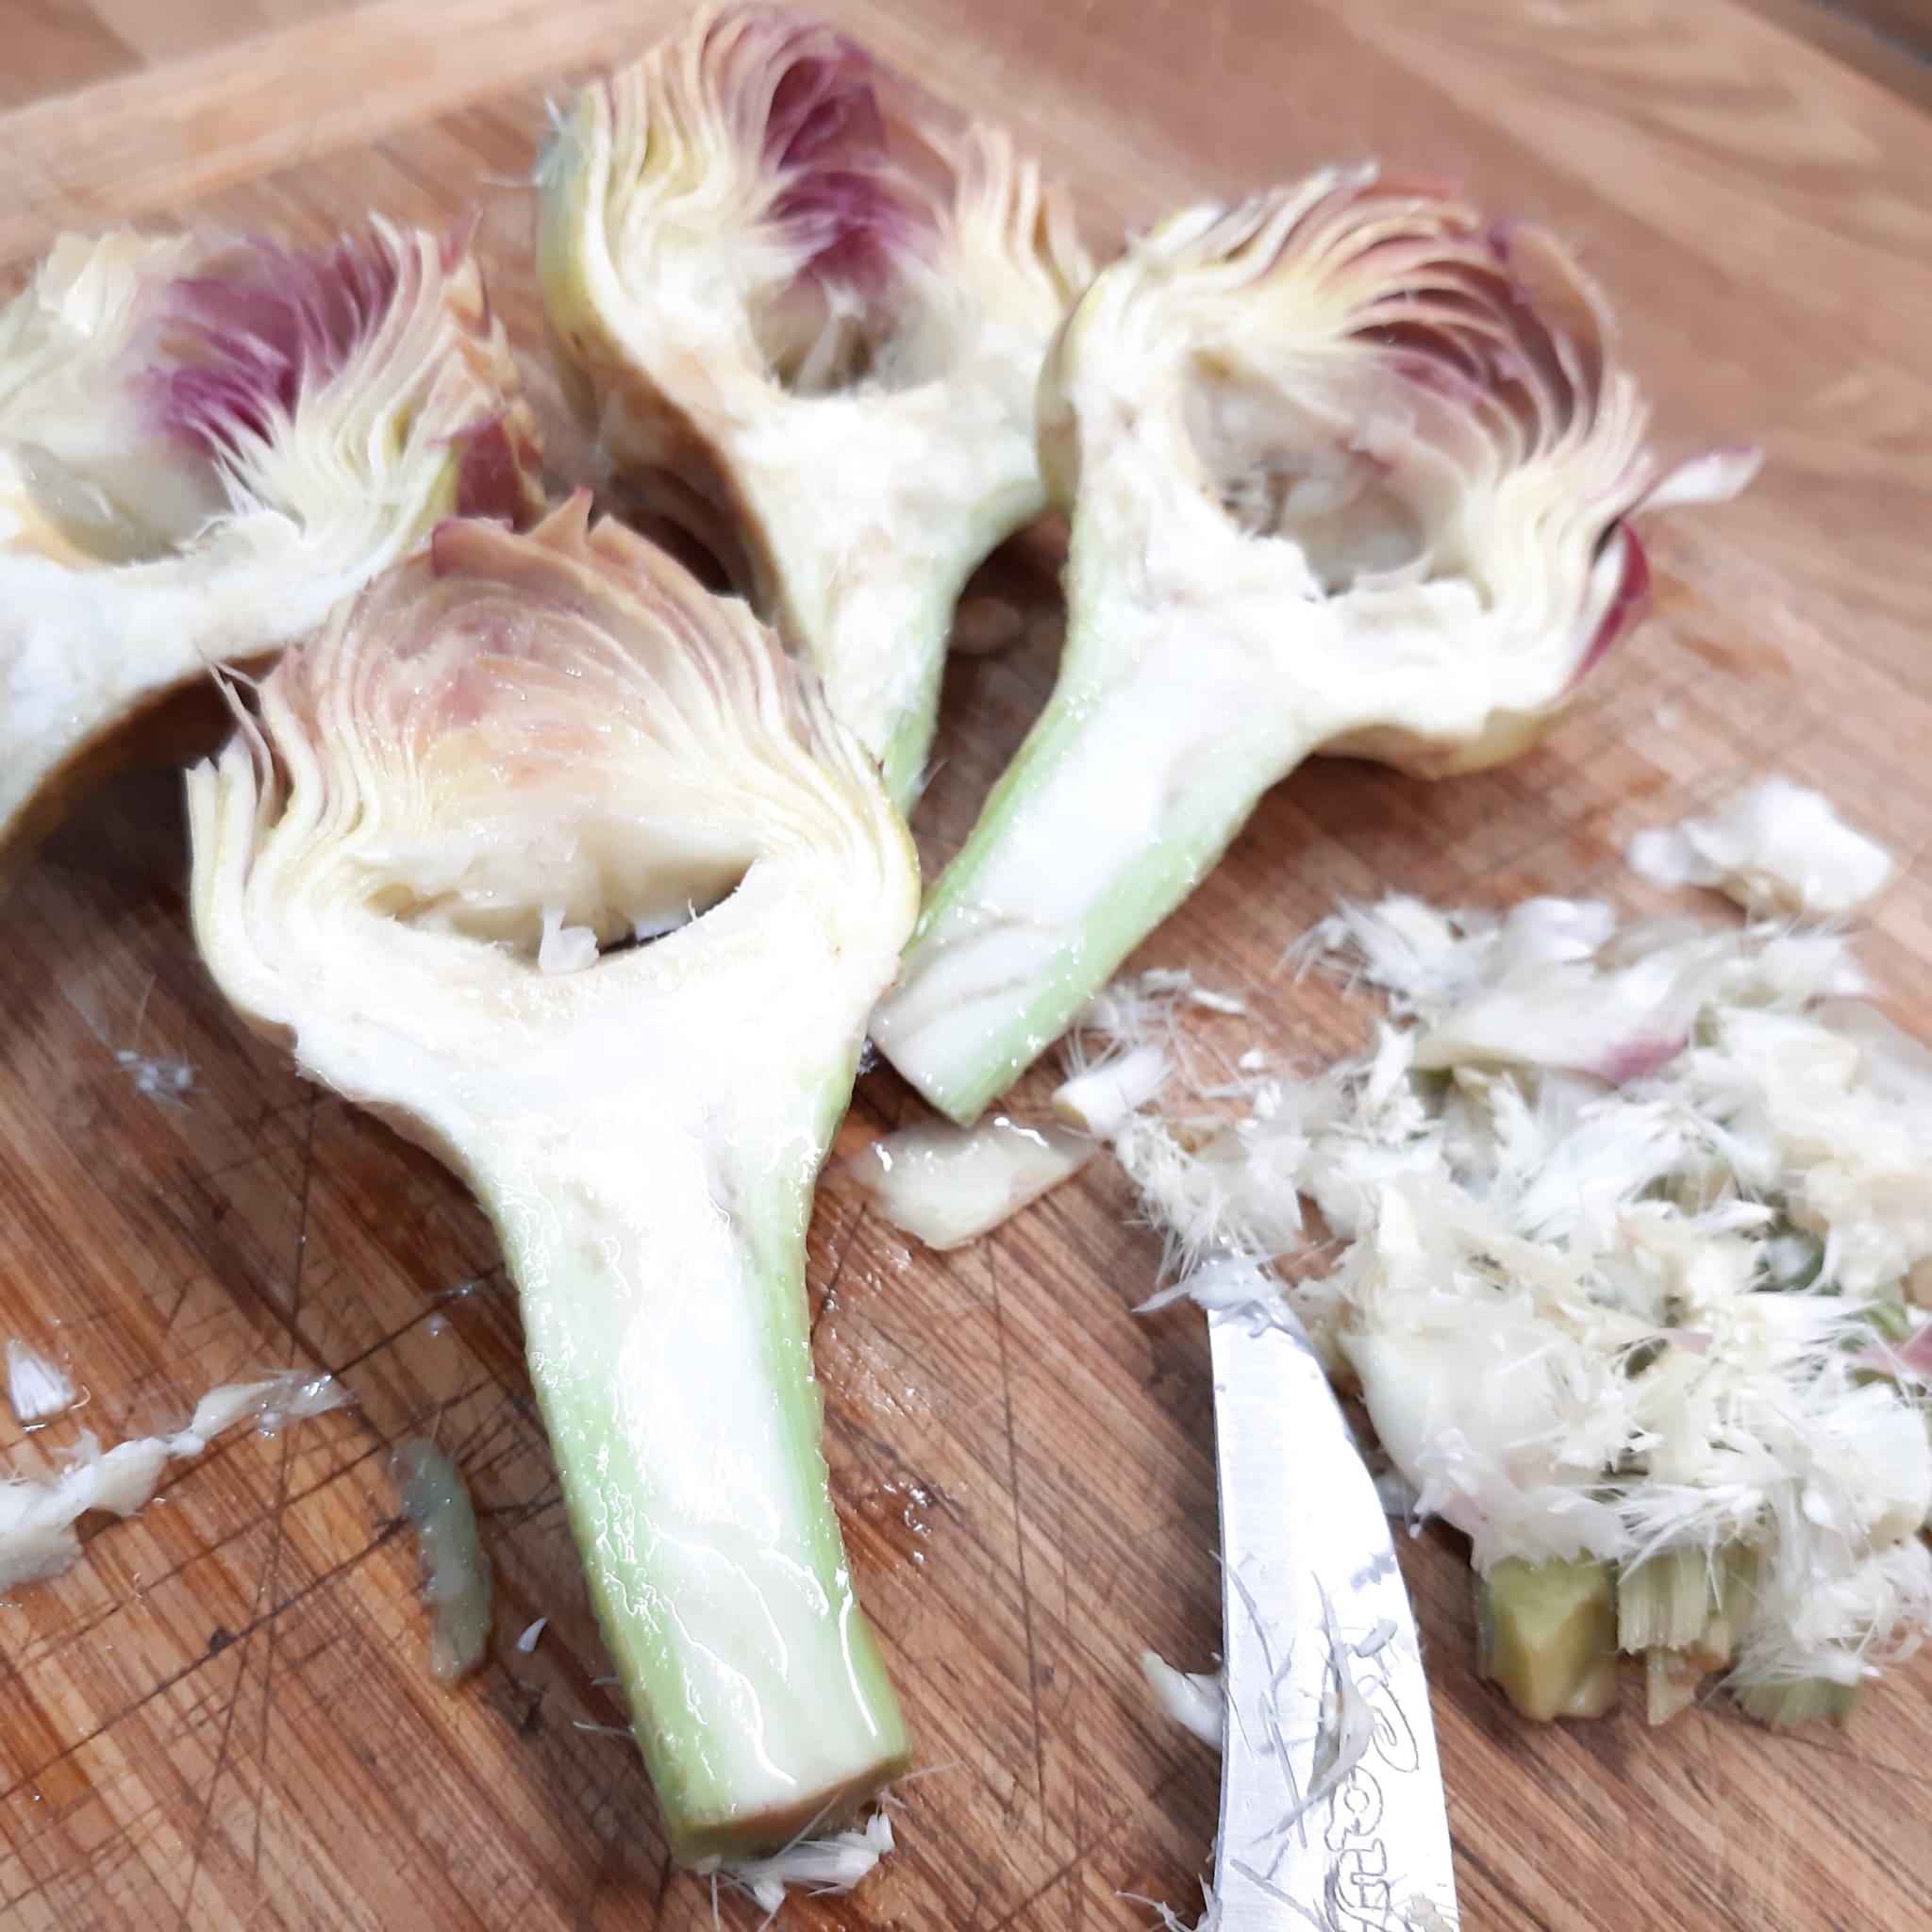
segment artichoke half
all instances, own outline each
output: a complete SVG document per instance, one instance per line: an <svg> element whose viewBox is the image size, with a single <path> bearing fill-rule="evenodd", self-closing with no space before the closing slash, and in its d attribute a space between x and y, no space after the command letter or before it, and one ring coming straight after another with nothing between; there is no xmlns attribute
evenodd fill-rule
<svg viewBox="0 0 1932 1932"><path fill-rule="evenodd" d="M907 1736L855 1591L827 1489L802 1273L813 1183L848 1099L868 1010L892 974L917 908L917 870L907 833L861 747L832 718L815 682L736 601L712 598L676 564L611 522L591 528L579 498L525 538L476 521L444 524L427 551L383 576L263 680L258 718L189 779L194 931L225 994L310 1074L434 1149L466 1178L495 1223L520 1296L531 1368L599 1617L678 1857L688 1861L768 1851L858 1800L905 1765Z"/></svg>
<svg viewBox="0 0 1932 1932"><path fill-rule="evenodd" d="M1100 274L1060 330L1041 385L1041 463L1056 498L1072 510L1067 641L1052 699L993 791L969 841L931 889L902 981L875 1016L874 1038L892 1063L943 1112L967 1123L1051 1044L1131 951L1210 869L1266 790L1315 751L1355 753L1433 776L1507 758L1550 721L1641 607L1647 575L1631 512L1741 488L1752 453L1702 459L1667 477L1643 446L1647 410L1631 375L1611 358L1605 304L1566 250L1534 226L1486 223L1452 192L1361 170L1172 217Z"/></svg>
<svg viewBox="0 0 1932 1932"><path fill-rule="evenodd" d="M319 625L335 603L422 541L439 520L458 512L518 519L541 507L532 421L464 234L403 233L377 223L367 237L315 255L223 235L63 237L0 319L0 837L24 850L82 783L114 728L215 665L258 659Z"/></svg>
<svg viewBox="0 0 1932 1932"><path fill-rule="evenodd" d="M557 129L540 163L539 275L550 322L587 413L619 472L724 560L764 616L817 666L835 710L881 763L890 794L905 809L916 796L932 735L951 611L974 565L1043 505L1033 435L1035 388L1053 330L1088 273L1067 202L997 127L959 124L833 28L760 5L705 12L684 35L585 93Z"/></svg>

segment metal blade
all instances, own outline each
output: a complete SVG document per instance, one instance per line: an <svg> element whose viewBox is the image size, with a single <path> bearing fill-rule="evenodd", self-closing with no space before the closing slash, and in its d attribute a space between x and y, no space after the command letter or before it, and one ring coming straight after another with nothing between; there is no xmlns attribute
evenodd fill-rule
<svg viewBox="0 0 1932 1932"><path fill-rule="evenodd" d="M1284 1307L1272 1325L1258 1325L1249 1309L1210 1314L1223 1562L1226 1689L1220 1829L1215 1884L1220 1932L1445 1932L1457 1923L1449 1833L1420 1643L1383 1508L1306 1333ZM1367 1736L1366 1749L1350 1770L1349 1738Z"/></svg>

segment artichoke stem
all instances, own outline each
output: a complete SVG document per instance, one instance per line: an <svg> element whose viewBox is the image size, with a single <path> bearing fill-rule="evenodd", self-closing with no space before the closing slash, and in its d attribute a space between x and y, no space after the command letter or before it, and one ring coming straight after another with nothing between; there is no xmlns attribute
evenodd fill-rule
<svg viewBox="0 0 1932 1932"><path fill-rule="evenodd" d="M1482 1674L1498 1684L1522 1714L1535 1721L1601 1716L1613 1706L1617 1692L1618 1625L1613 1574L1608 1565L1591 1559L1552 1559L1534 1563L1519 1558L1504 1558L1480 1578L1476 1602Z"/></svg>

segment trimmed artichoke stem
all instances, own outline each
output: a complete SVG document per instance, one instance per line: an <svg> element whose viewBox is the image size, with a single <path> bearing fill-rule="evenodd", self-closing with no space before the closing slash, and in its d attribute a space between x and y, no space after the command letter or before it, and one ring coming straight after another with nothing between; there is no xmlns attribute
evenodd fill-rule
<svg viewBox="0 0 1932 1932"><path fill-rule="evenodd" d="M1500 1561L1479 1579L1477 1600L1478 1636L1482 1674L1499 1685L1523 1715L1536 1721L1600 1716L1612 1707L1617 1695L1617 1616L1611 1567L1592 1560L1555 1559L1533 1563L1513 1557Z"/></svg>
<svg viewBox="0 0 1932 1932"><path fill-rule="evenodd" d="M1737 1644L1739 1623L1756 1575L1757 1552L1739 1545L1713 1556L1700 1550L1666 1551L1629 1568L1618 1582L1619 1638L1622 1649L1634 1653L1658 1647L1679 1651L1709 1671L1725 1667Z"/></svg>
<svg viewBox="0 0 1932 1932"><path fill-rule="evenodd" d="M600 1624L625 1693L675 1857L684 1863L764 1854L824 1820L828 1825L906 1768L910 1745L874 1641L858 1605L820 1447L823 1399L811 1369L803 1265L812 1163L773 1162L720 1179L701 1172L699 1150L672 1134L600 1173L594 1152L564 1173L510 1165L476 1175L519 1287L533 1375ZM721 1191L733 1203L729 1219L711 1204Z"/></svg>
<svg viewBox="0 0 1932 1932"><path fill-rule="evenodd" d="M1158 650L1120 682L1097 686L1070 670L990 796L970 838L930 891L898 985L874 1012L874 1039L895 1066L941 1111L968 1125L1074 1024L1082 1008L1214 865L1268 789L1321 740L1281 718L1278 695L1236 704L1199 655Z"/></svg>
<svg viewBox="0 0 1932 1932"><path fill-rule="evenodd" d="M1715 1591L1708 1560L1700 1550L1664 1551L1631 1567L1619 1579L1616 1597L1619 1646L1626 1652L1683 1650L1702 1634L1708 1615L1715 1607Z"/></svg>
<svg viewBox="0 0 1932 1932"><path fill-rule="evenodd" d="M1731 1557L1713 1557L1701 1549L1666 1551L1635 1564L1624 1573L1616 1585L1619 1647L1632 1653L1659 1648L1677 1651L1717 1652L1716 1668L1727 1660L1732 1644L1728 1608L1735 1595L1738 1568Z"/></svg>
<svg viewBox="0 0 1932 1932"><path fill-rule="evenodd" d="M1589 1561L1500 1561L1479 1582L1477 1609L1483 1673L1501 1684L1520 1711L1533 1719L1599 1715L1615 1700L1615 1649L1643 1655L1648 1724L1663 1724L1690 1706L1703 1678L1729 1665L1736 1646L1739 1620L1756 1573L1756 1552L1740 1546L1713 1557L1700 1550L1666 1551L1635 1565L1613 1582L1610 1567ZM1783 1724L1848 1714L1857 1689L1822 1684L1745 1687L1739 1694L1746 1708L1765 1722Z"/></svg>
<svg viewBox="0 0 1932 1932"><path fill-rule="evenodd" d="M1841 1724L1851 1716L1860 1697L1862 1685L1820 1678L1783 1682L1750 1684L1737 1688L1738 1700L1748 1715L1768 1726L1784 1727L1824 1720Z"/></svg>
<svg viewBox="0 0 1932 1932"><path fill-rule="evenodd" d="M1654 1647L1645 1651L1646 1722L1653 1726L1665 1724L1690 1706L1707 1668L1702 1657L1665 1647Z"/></svg>
<svg viewBox="0 0 1932 1932"><path fill-rule="evenodd" d="M1755 1573L1756 1552L1739 1546L1712 1557L1701 1549L1666 1551L1631 1567L1618 1579L1617 1595L1619 1641L1624 1651L1643 1653L1646 1669L1646 1719L1652 1724L1665 1724L1691 1703L1701 1678L1728 1665L1736 1646L1739 1619Z"/></svg>

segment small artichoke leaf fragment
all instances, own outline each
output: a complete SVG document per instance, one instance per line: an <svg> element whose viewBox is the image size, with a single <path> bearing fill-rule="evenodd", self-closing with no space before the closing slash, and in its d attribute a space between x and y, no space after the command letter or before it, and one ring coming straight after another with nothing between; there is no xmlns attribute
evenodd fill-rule
<svg viewBox="0 0 1932 1932"><path fill-rule="evenodd" d="M904 1766L907 1738L844 1557L820 1445L823 1401L811 1373L802 1259L813 1184L851 1091L868 1007L891 977L917 906L910 841L860 747L833 719L816 682L737 601L711 598L679 565L610 522L591 528L581 496L525 538L482 522L443 525L427 551L386 575L262 682L258 721L189 777L194 931L218 984L245 1017L291 1043L304 1069L425 1141L463 1174L496 1224L520 1297L532 1372L595 1607L679 1858L760 1854L858 1802ZM539 957L553 913L606 948L581 971L544 973Z"/></svg>
<svg viewBox="0 0 1932 1932"><path fill-rule="evenodd" d="M1357 1391L1416 1507L1466 1533L1480 1575L1486 1668L1527 1714L1548 1718L1603 1707L1620 1648L1643 1656L1653 1722L1685 1708L1704 1676L1724 1670L1748 1709L1778 1722L1842 1711L1855 1690L1932 1631L1932 1456L1904 1285L1932 1276L1932 1054L1843 991L1859 979L1841 933L1769 924L1708 932L1674 920L1621 926L1596 905L1534 900L1501 917L1396 899L1341 909L1317 930L1309 954L1387 990L1391 1011L1368 1053L1303 1080L1260 1079L1235 1120L1144 1115L1114 1145L1184 1274L1172 1290L1218 1305L1244 1273L1269 1279L1308 1327L1335 1376ZM1519 1022L1513 1041L1469 1024L1505 991Z"/></svg>
<svg viewBox="0 0 1932 1932"><path fill-rule="evenodd" d="M331 608L458 512L522 519L541 507L532 419L462 230L441 237L375 223L367 235L315 255L225 235L62 237L0 318L0 837L29 842L84 779L104 736L217 664L257 660L316 626Z"/></svg>
<svg viewBox="0 0 1932 1932"><path fill-rule="evenodd" d="M1774 776L1731 798L1711 814L1671 827L1648 828L1633 836L1626 852L1631 870L1657 884L1712 886L1753 911L1819 918L1849 915L1881 893L1897 869L1888 850L1843 821L1830 801L1815 791Z"/></svg>
<svg viewBox="0 0 1932 1932"><path fill-rule="evenodd" d="M418 1439L403 1445L392 1458L392 1473L402 1499L404 1514L415 1528L425 1574L424 1600L430 1611L428 1653L430 1674L441 1683L451 1684L475 1667L485 1655L492 1618L491 1577L468 1489L454 1460L431 1441ZM519 1651L534 1649L534 1635L529 1644L518 1640Z"/></svg>
<svg viewBox="0 0 1932 1932"><path fill-rule="evenodd" d="M826 1835L801 1837L763 1858L721 1859L709 1868L748 1894L760 1909L774 1915L782 1907L789 1888L797 1887L812 1896L836 1895L852 1890L895 1846L891 1816L883 1809L874 1812L861 1826Z"/></svg>
<svg viewBox="0 0 1932 1932"><path fill-rule="evenodd" d="M842 1170L891 1224L937 1251L965 1246L999 1225L1078 1171L1099 1152L1099 1141L1058 1124L1030 1125L997 1114L969 1129L942 1121L926 1121L881 1138L849 1158Z"/></svg>
<svg viewBox="0 0 1932 1932"><path fill-rule="evenodd" d="M1069 1045L1070 1073L1051 1097L1052 1122L1034 1124L997 1112L966 1128L945 1120L926 1120L882 1137L843 1161L841 1170L889 1223L937 1251L964 1246L991 1231L1080 1171L1158 1094L1170 1073L1167 1051L1148 1037L1154 1014L1170 1007L1173 997L1123 987L1094 1004ZM1105 1043L1090 1054L1089 1030Z"/></svg>
<svg viewBox="0 0 1932 1932"><path fill-rule="evenodd" d="M1067 202L998 128L959 122L830 26L758 4L706 9L683 34L585 93L556 130L539 166L539 278L554 333L618 472L729 563L758 609L817 666L835 711L880 761L894 803L908 808L922 780L953 608L975 563L1044 506L1033 436L1035 385L1054 328L1089 273Z"/></svg>
<svg viewBox="0 0 1932 1932"><path fill-rule="evenodd" d="M1486 223L1449 190L1368 171L1325 174L1229 208L1198 208L1167 220L1101 272L1065 321L1041 375L1040 432L1045 475L1071 515L1067 641L1055 691L960 850L930 890L903 978L874 1020L878 1047L942 1112L968 1122L1064 1030L1088 997L1210 869L1265 791L1318 750L1369 757L1432 777L1506 759L1545 727L1641 608L1648 575L1629 518L1669 481L1643 445L1647 409L1630 375L1612 358L1604 301L1559 244L1531 225ZM1697 494L1742 478L1704 473Z"/></svg>
<svg viewBox="0 0 1932 1932"><path fill-rule="evenodd" d="M1150 1649L1141 1653L1141 1673L1156 1701L1166 1715L1183 1726L1203 1742L1218 1750L1222 1747L1226 1707L1225 1672L1186 1673L1168 1663L1158 1653Z"/></svg>

